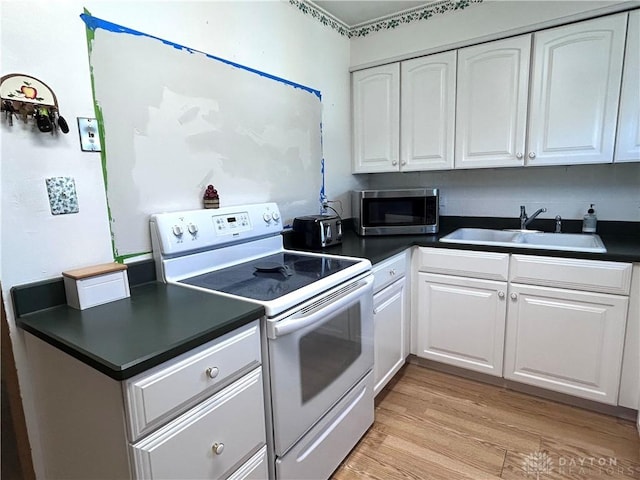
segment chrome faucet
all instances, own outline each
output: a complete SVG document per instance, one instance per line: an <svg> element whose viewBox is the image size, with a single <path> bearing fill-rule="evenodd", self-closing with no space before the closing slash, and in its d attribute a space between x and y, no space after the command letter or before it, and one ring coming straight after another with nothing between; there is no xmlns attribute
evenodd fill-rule
<svg viewBox="0 0 640 480"><path fill-rule="evenodd" d="M520 206L520 220L521 230L525 230L530 223L541 213L547 212L547 208L540 208L529 217L528 217L526 213L525 206Z"/></svg>

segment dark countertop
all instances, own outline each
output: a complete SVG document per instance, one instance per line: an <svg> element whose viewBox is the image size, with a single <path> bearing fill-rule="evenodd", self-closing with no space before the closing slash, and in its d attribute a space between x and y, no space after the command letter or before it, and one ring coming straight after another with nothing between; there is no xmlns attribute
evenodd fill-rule
<svg viewBox="0 0 640 480"><path fill-rule="evenodd" d="M65 304L19 316L17 320L18 326L116 380L124 380L244 325L264 315L264 308L260 305L236 300L231 298L158 282L131 287L131 297L83 310L77 310Z"/></svg>
<svg viewBox="0 0 640 480"><path fill-rule="evenodd" d="M244 325L264 315L264 308L256 304L155 281L155 273L152 260L129 265L129 279L131 286L131 297L81 311L67 306L62 279L14 287L12 293L18 326L111 377L117 380L124 380ZM563 251L441 243L438 239L459 227L517 228L512 219L464 218L441 218L440 233L435 235L412 235L369 237L358 237L346 219L343 242L339 245L320 250L300 248L292 244L293 238L290 232L284 234L286 248L368 258L374 265L412 246L448 248L627 262L640 262L640 222L599 222L599 233L608 251L602 254ZM564 231L579 231L579 221L568 221ZM542 223L531 227L551 231L552 226Z"/></svg>
<svg viewBox="0 0 640 480"><path fill-rule="evenodd" d="M500 246L472 245L439 242L440 238L459 228L465 227L484 228L518 228L512 219L474 218L456 218L450 217L442 221L439 234L360 237L354 232L349 221L345 221L342 244L321 249L305 248L295 244L292 235L285 235L285 244L287 248L324 253L368 258L374 265L383 260L410 247L415 246L523 254L625 262L640 262L640 223L630 222L601 222L600 226L602 230L598 233L607 249L607 253L594 253L541 249L504 247ZM564 232L578 233L581 223L576 221L566 221ZM539 228L544 231L554 231L548 222L533 224L531 228Z"/></svg>

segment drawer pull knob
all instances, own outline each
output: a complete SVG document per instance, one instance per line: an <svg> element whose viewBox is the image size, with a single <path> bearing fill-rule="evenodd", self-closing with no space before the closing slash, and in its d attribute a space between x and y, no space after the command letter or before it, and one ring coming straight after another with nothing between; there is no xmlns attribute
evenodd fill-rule
<svg viewBox="0 0 640 480"><path fill-rule="evenodd" d="M515 293L511 293L510 297L511 297L512 300L517 300L517 294Z"/></svg>
<svg viewBox="0 0 640 480"><path fill-rule="evenodd" d="M214 454L218 455L222 454L222 453L224 449L224 444L222 443L214 443L212 447L212 450Z"/></svg>
<svg viewBox="0 0 640 480"><path fill-rule="evenodd" d="M219 373L219 369L216 367L210 367L206 369L206 374L209 378L213 379L217 377Z"/></svg>
<svg viewBox="0 0 640 480"><path fill-rule="evenodd" d="M503 298L505 297L505 292L501 291L498 292L498 297L502 299Z"/></svg>

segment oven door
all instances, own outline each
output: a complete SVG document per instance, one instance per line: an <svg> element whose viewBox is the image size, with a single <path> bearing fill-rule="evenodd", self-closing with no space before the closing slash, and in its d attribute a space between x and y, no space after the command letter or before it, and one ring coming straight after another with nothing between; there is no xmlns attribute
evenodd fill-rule
<svg viewBox="0 0 640 480"><path fill-rule="evenodd" d="M266 320L270 366L270 376L274 429L274 444L276 455L281 456L366 375L373 368L373 315L372 306L373 276L368 274L354 281L331 290L303 304L292 313Z"/></svg>

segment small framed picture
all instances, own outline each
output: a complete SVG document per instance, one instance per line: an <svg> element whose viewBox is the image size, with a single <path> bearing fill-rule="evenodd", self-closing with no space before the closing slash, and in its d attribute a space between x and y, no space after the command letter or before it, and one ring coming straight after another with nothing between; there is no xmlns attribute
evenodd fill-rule
<svg viewBox="0 0 640 480"><path fill-rule="evenodd" d="M98 129L98 124L96 118L91 118L77 117L81 151L101 152L101 147Z"/></svg>

